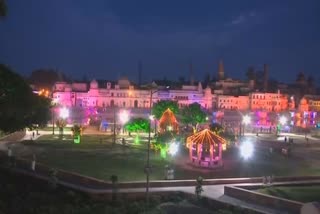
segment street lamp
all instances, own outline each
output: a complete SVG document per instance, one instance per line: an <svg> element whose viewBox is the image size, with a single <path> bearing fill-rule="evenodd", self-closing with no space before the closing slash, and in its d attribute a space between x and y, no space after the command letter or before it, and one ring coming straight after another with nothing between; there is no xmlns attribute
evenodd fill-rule
<svg viewBox="0 0 320 214"><path fill-rule="evenodd" d="M149 117L150 121L151 123L151 121L154 122L154 134L156 134L156 120L154 115L150 115Z"/></svg>
<svg viewBox="0 0 320 214"><path fill-rule="evenodd" d="M287 122L287 118L285 116L281 116L279 120L279 121L281 125L285 125Z"/></svg>
<svg viewBox="0 0 320 214"><path fill-rule="evenodd" d="M243 137L245 133L245 127L250 124L251 120L251 117L248 115L244 115L243 118L242 123L244 124L243 129Z"/></svg>
<svg viewBox="0 0 320 214"><path fill-rule="evenodd" d="M128 111L124 110L120 112L119 115L120 123L121 121L123 128L122 128L123 130L123 134L124 132L124 124L128 122L129 120L129 115Z"/></svg>
<svg viewBox="0 0 320 214"><path fill-rule="evenodd" d="M60 117L63 119L65 119L69 117L69 111L66 107L62 107L64 108L60 109Z"/></svg>
<svg viewBox="0 0 320 214"><path fill-rule="evenodd" d="M69 109L68 109L65 107L64 107L60 109L60 118L63 118L61 119L66 120L69 116ZM61 124L58 126L60 126L59 129L60 135L63 136L63 126L66 126ZM64 124L65 121L59 121L62 122Z"/></svg>
<svg viewBox="0 0 320 214"><path fill-rule="evenodd" d="M244 141L240 147L240 153L241 157L242 157L246 160L252 157L254 151L254 147L252 143L253 142L248 141Z"/></svg>
<svg viewBox="0 0 320 214"><path fill-rule="evenodd" d="M55 108L57 104L58 100L56 98L52 100L51 104L51 108L52 112L51 111L52 115L52 135L55 135L55 122L54 124L55 120L54 122L55 118Z"/></svg>
<svg viewBox="0 0 320 214"><path fill-rule="evenodd" d="M146 196L147 206L149 203L149 189L150 181L149 179L151 170L150 165L150 152L151 134L151 123L149 123L148 139L147 152L147 163L145 168L146 178ZM152 98L153 94L159 91L160 90L157 90L153 91L151 87L150 93L149 108L149 115L152 115ZM166 89L169 89L169 86L166 86Z"/></svg>
<svg viewBox="0 0 320 214"><path fill-rule="evenodd" d="M178 151L179 145L179 144L175 142L171 142L173 143L170 143L168 150L169 154L173 156L175 156Z"/></svg>
<svg viewBox="0 0 320 214"><path fill-rule="evenodd" d="M279 119L280 126L281 125L280 127L279 124L277 128L278 130L277 131L279 135L281 128L281 127L282 126L286 125L287 121L287 118L285 116L281 116Z"/></svg>

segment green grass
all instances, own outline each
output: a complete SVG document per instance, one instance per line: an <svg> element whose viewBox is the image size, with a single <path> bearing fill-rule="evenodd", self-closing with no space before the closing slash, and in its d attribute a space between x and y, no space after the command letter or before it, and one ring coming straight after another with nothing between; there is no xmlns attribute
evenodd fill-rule
<svg viewBox="0 0 320 214"><path fill-rule="evenodd" d="M56 136L46 135L31 143L27 141L15 146L14 153L19 155L20 157L31 158L32 154L36 154L38 161L53 167L68 170L101 179L109 180L110 176L114 174L118 176L120 181L137 180L145 180L144 168L146 163L147 154L146 143L131 147L125 147L121 145L112 145L113 136L103 135L83 135L81 144L74 144L71 136L65 136L63 141ZM163 160L158 153L151 152L150 157L150 162L153 167L151 179L164 179L165 165L170 164L174 165L176 179L194 179L201 175L206 179L210 178L229 177L246 177L272 175L277 176L283 176L316 175L320 175L320 170L315 168L310 167L306 161L299 159L286 158L279 154L275 154L271 156L265 155L260 152L256 152L253 158L247 161L243 161L239 159L239 155L237 150L230 150L224 153L223 156L225 166L221 169L203 169L192 166L188 158L188 152L183 146L176 157Z"/></svg>
<svg viewBox="0 0 320 214"><path fill-rule="evenodd" d="M75 172L80 173L102 179L109 180L111 175L118 175L120 181L135 180L145 180L144 168L146 161L147 154L146 145L140 145L129 148L121 145L112 145L112 136L108 136L86 135L82 137L82 142L79 144L73 144L71 136L66 136L64 140L55 139L53 136L48 135L41 137L33 143L23 141L24 149L16 147L18 153L20 149L20 156L29 158L32 153L36 154L39 162L58 168ZM164 167L169 161L164 160L158 155L151 154L150 158L153 169L151 179L164 178ZM100 139L102 139L102 143L100 143ZM26 148L29 150L26 153Z"/></svg>
<svg viewBox="0 0 320 214"><path fill-rule="evenodd" d="M257 190L261 193L292 200L293 200L306 203L306 202L319 201L320 197L320 186L303 186L299 187L271 187Z"/></svg>

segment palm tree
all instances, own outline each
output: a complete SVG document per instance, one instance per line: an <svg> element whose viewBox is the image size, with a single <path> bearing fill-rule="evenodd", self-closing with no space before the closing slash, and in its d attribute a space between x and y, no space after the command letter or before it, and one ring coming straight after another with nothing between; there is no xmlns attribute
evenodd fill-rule
<svg viewBox="0 0 320 214"><path fill-rule="evenodd" d="M4 18L7 14L7 7L5 1L6 0L0 0L0 20L3 16Z"/></svg>

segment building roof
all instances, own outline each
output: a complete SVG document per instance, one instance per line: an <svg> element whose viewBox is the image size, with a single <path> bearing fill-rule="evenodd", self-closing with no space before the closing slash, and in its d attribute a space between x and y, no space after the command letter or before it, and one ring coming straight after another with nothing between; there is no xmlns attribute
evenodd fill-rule
<svg viewBox="0 0 320 214"><path fill-rule="evenodd" d="M205 129L201 131L196 133L191 136L187 138L187 145L190 145L190 143L202 144L208 142L208 143L216 145L217 144L226 144L226 140L208 129Z"/></svg>

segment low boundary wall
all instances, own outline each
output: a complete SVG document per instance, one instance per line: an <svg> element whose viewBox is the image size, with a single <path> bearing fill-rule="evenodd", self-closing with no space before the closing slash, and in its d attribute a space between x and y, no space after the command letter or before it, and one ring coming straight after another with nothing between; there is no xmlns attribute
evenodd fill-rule
<svg viewBox="0 0 320 214"><path fill-rule="evenodd" d="M105 188L111 188L112 186L111 182L83 175L76 173L58 169L57 169L57 176L59 180L63 180L67 182L73 183L77 183L82 186L87 187L98 189ZM250 178L230 178L204 179L203 185L232 184L240 184L253 183L262 184L262 177L252 177ZM150 181L150 187L162 187L185 186L196 186L196 178L192 180L154 180ZM273 182L291 182L305 180L320 180L320 176L300 176L298 177L274 177ZM118 182L118 188L146 188L146 181L132 181L130 182ZM20 158L15 158L15 162L16 168L18 168L31 171L31 160L24 159ZM46 176L50 176L50 171L55 168L50 167L46 165L40 163L36 163L35 171L39 174ZM5 153L0 153L0 162L8 162L8 158Z"/></svg>
<svg viewBox="0 0 320 214"><path fill-rule="evenodd" d="M224 189L224 194L228 196L232 197L249 202L269 207L274 207L280 210L283 210L293 214L299 214L303 203L295 201L267 195L249 190L245 188L244 190L245 186L242 188L238 186L225 186Z"/></svg>

